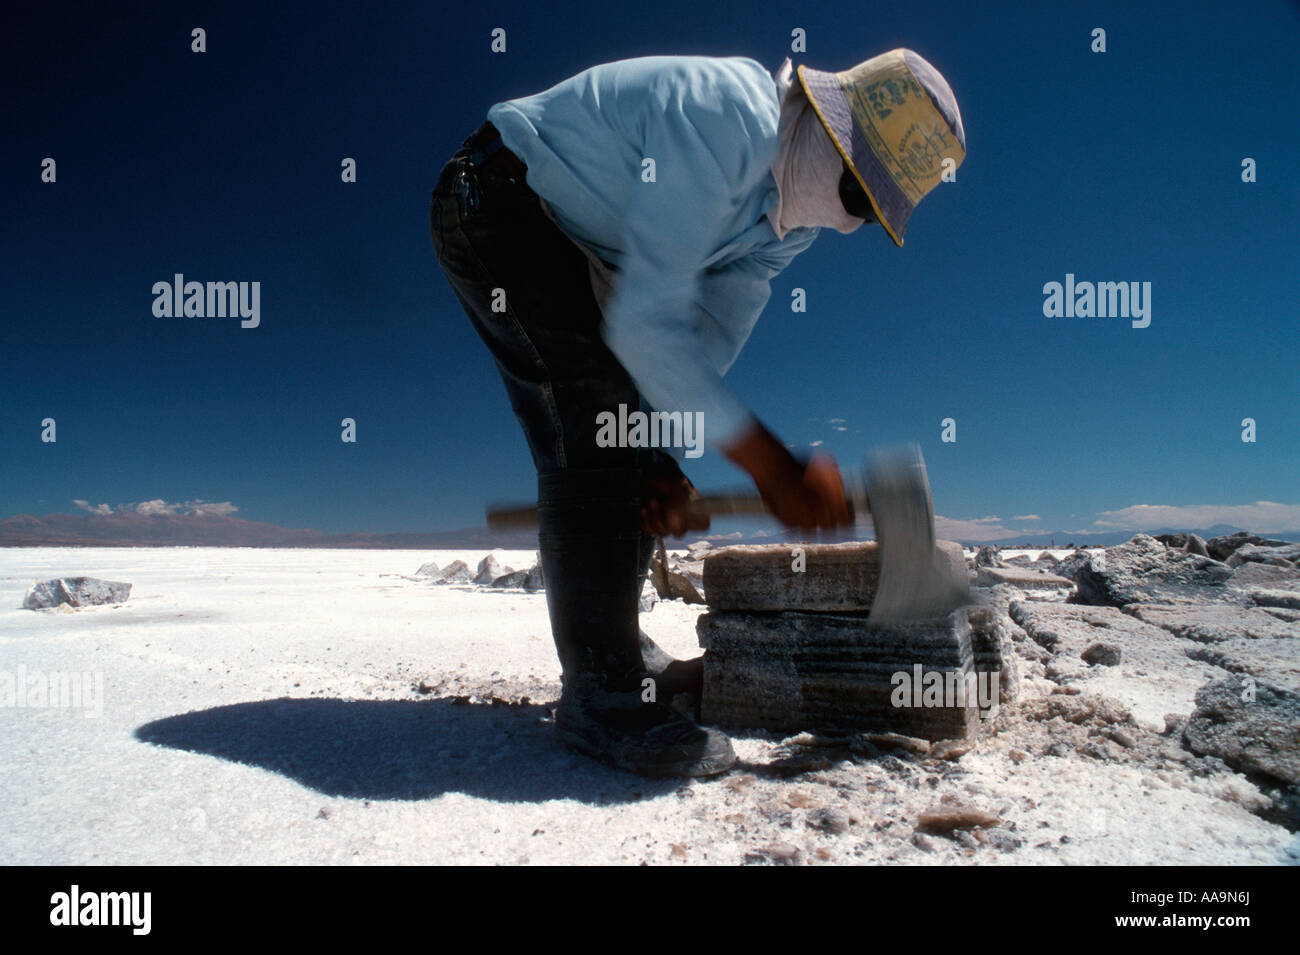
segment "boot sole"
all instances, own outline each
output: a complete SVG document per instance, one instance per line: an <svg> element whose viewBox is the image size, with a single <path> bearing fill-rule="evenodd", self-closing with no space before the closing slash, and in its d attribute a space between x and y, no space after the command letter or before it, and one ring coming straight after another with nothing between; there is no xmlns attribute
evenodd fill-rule
<svg viewBox="0 0 1300 955"><path fill-rule="evenodd" d="M666 763L647 763L627 757L622 757L593 745L580 735L558 728L555 735L562 746L607 765L641 776L655 778L680 777L706 777L721 774L732 768L737 760L734 751L722 756L690 759Z"/></svg>

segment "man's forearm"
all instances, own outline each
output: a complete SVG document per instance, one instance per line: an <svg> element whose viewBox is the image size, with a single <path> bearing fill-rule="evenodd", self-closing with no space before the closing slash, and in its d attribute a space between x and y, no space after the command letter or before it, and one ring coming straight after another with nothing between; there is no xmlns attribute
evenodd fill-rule
<svg viewBox="0 0 1300 955"><path fill-rule="evenodd" d="M722 449L727 458L750 474L760 491L764 492L799 481L803 470L802 466L777 438L756 419L752 419L750 427L741 433L738 439Z"/></svg>
<svg viewBox="0 0 1300 955"><path fill-rule="evenodd" d="M834 459L827 455L816 454L805 464L796 459L777 438L755 419L740 439L722 447L726 456L750 474L765 504L777 518L788 526L808 531L846 526L852 522L840 475Z"/></svg>

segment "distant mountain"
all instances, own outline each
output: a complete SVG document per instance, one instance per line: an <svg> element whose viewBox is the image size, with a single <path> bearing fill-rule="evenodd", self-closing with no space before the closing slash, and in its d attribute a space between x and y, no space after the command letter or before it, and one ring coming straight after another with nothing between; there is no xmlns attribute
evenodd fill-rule
<svg viewBox="0 0 1300 955"><path fill-rule="evenodd" d="M396 549L503 548L536 549L536 531L493 532L484 527L442 532L377 534L369 533L327 534L311 529L294 529L217 514L141 514L130 510L103 514L52 514L38 516L24 514L0 520L0 547L64 546L133 547L193 546L279 548Z"/></svg>
<svg viewBox="0 0 1300 955"><path fill-rule="evenodd" d="M1046 533L989 542L961 541L965 546L978 546L982 543L991 543L1000 548L1049 547L1063 548L1073 545L1079 547L1107 547L1125 543L1138 533L1154 536L1165 534L1195 534L1205 539L1228 535L1247 529L1225 524L1219 524L1206 528L1169 527L1147 530L1121 530L1095 533L1084 533L1060 531L1053 533ZM1251 530L1250 532L1262 537L1292 541L1300 539L1300 535L1293 531L1265 531Z"/></svg>
<svg viewBox="0 0 1300 955"><path fill-rule="evenodd" d="M40 516L24 514L0 520L0 547L73 546L100 547L154 547L177 546L362 549L537 549L536 530L493 531L485 527L433 532L327 534L311 529L295 529L218 514L143 514L126 510L105 514L51 514ZM1085 534L1060 531L994 541L959 540L965 547L991 543L1003 548L1022 547L1112 546L1130 540L1137 530ZM670 548L679 548L694 540L708 540L716 546L740 543L775 543L809 539L792 531L746 523L729 533L697 534L667 543ZM1206 539L1236 532L1242 528L1222 524L1203 529L1165 528L1143 533L1194 533ZM1266 537L1290 540L1300 539L1296 532L1252 531ZM815 539L829 542L859 539L855 534L827 534Z"/></svg>
<svg viewBox="0 0 1300 955"><path fill-rule="evenodd" d="M1153 536L1161 534L1194 533L1205 539L1232 534L1244 529L1233 525L1217 524L1207 528L1162 528L1151 530L1130 529L1091 533L1056 531L992 541L949 537L966 547L976 547L988 544L1003 548L1090 547L1108 547L1124 543L1140 532ZM775 529L766 530L760 529L726 535L697 534L689 540L705 539L717 546L738 543L771 543L809 539L794 532ZM1263 537L1300 542L1300 534L1294 531L1249 531ZM856 535L822 535L816 540L828 542L859 539ZM938 536L944 539L941 531Z"/></svg>

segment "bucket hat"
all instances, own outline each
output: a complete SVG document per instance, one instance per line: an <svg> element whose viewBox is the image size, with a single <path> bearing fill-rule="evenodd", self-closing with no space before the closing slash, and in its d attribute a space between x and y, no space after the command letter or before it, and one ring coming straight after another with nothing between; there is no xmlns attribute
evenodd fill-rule
<svg viewBox="0 0 1300 955"><path fill-rule="evenodd" d="M877 219L900 248L912 212L923 197L942 181L946 160L951 159L954 171L965 160L966 140L957 101L946 79L927 61L913 50L896 48L839 73L817 71L801 65L796 74L808 98L841 155L870 200Z"/></svg>

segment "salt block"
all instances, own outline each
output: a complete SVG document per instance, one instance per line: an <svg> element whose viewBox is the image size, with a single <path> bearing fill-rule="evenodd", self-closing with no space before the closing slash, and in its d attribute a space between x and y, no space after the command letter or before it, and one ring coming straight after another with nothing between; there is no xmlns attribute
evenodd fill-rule
<svg viewBox="0 0 1300 955"><path fill-rule="evenodd" d="M999 584L1006 584L1025 589L1071 589L1074 585L1072 581L1063 577L1026 568L1010 567L997 568L991 567L979 567L976 583L982 586L995 586Z"/></svg>
<svg viewBox="0 0 1300 955"><path fill-rule="evenodd" d="M704 596L711 610L728 611L869 611L879 583L879 551L876 541L829 544L786 544L730 546L710 553L704 561ZM936 544L936 560L951 565L961 577L967 573L961 546L942 540Z"/></svg>
<svg viewBox="0 0 1300 955"><path fill-rule="evenodd" d="M1020 678L1017 653L1014 648L1012 630L1015 625L1005 612L1000 612L992 607L968 606L966 610L971 634L971 642L974 666L977 672L998 673L999 702L1012 703L1018 696Z"/></svg>
<svg viewBox="0 0 1300 955"><path fill-rule="evenodd" d="M697 620L697 635L704 654L704 682L701 704L705 723L786 731L821 729L890 732L931 740L966 738L979 723L979 698L966 608L945 617L883 627L868 626L866 614L788 612L774 613L708 612ZM941 698L922 697L921 686L939 683L946 689Z"/></svg>

